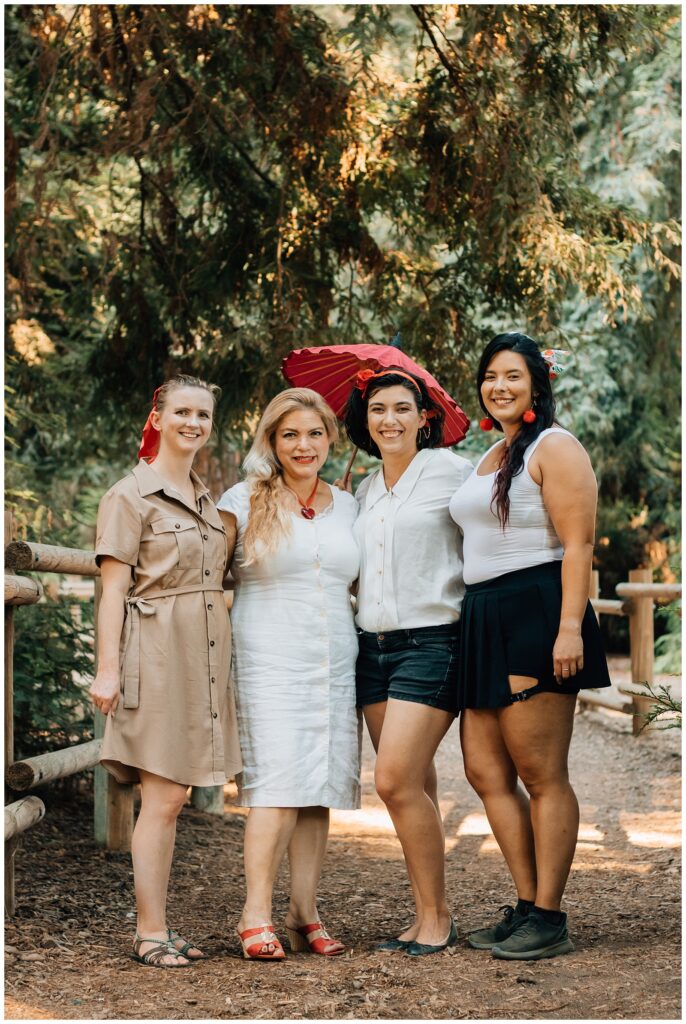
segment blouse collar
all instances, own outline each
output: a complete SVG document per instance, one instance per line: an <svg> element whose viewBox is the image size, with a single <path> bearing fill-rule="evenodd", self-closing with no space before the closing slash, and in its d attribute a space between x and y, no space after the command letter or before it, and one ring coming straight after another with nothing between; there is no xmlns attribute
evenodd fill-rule
<svg viewBox="0 0 686 1024"><path fill-rule="evenodd" d="M431 455L433 449L421 449L414 457L392 488L387 489L384 478L382 466L377 472L371 482L367 495L366 508L371 509L377 502L391 492L402 504L409 498Z"/></svg>

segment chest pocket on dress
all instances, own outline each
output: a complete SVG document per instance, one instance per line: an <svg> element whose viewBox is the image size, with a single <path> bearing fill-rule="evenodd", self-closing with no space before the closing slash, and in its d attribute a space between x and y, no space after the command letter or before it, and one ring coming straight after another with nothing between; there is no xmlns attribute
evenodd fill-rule
<svg viewBox="0 0 686 1024"><path fill-rule="evenodd" d="M177 548L178 558L177 567L181 569L198 568L202 566L202 543L198 526L195 520L176 516L170 516L151 521L150 526L155 536L165 537L172 545L172 534Z"/></svg>

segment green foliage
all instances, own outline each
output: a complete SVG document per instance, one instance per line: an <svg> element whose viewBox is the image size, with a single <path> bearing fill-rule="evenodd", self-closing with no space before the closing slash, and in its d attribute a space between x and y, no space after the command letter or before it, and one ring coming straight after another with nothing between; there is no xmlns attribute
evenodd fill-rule
<svg viewBox="0 0 686 1024"><path fill-rule="evenodd" d="M559 325L561 304L571 288L598 300L608 318L640 304L635 251L668 275L673 269L664 250L674 239L673 224L650 218L591 189L581 166L574 133L590 77L610 76L658 46L670 15L658 7L514 5L318 8L304 6L14 5L7 14L8 68L10 316L14 324L38 324L53 347L33 372L20 341L16 381L37 401L32 379L58 358L61 386L83 392L80 412L92 417L89 447L122 446L133 432L117 412L144 408L154 386L171 366L201 371L224 386L223 418L240 419L279 387L278 360L290 348L307 343L386 338L400 325L410 350L457 387L475 359L487 319L527 320L538 334Z"/></svg>
<svg viewBox="0 0 686 1024"><path fill-rule="evenodd" d="M74 602L67 598L21 607L15 610L14 687L15 734L15 758L19 759L92 739L92 714L86 688L93 674L93 602Z"/></svg>
<svg viewBox="0 0 686 1024"><path fill-rule="evenodd" d="M223 385L217 453L245 444L256 413L283 384L279 363L289 349L305 345L387 340L401 327L407 351L425 364L476 419L473 370L484 341L493 331L516 327L574 354L572 370L556 384L561 419L588 446L600 483L598 564L606 593L636 565L647 564L665 576L679 546L679 360L680 11L672 5L249 5L13 5L6 10L8 423L7 481L25 536L90 544L96 497L131 465L153 388L173 370L196 372ZM487 440L472 436L464 448L477 453Z"/></svg>
<svg viewBox="0 0 686 1024"><path fill-rule="evenodd" d="M657 616L663 620L666 632L655 641L655 654L654 671L658 673L664 673L680 675L682 671L682 601L676 601L657 611Z"/></svg>
<svg viewBox="0 0 686 1024"><path fill-rule="evenodd" d="M654 723L659 722L658 728L664 730L676 728L682 729L682 702L673 697L671 690L667 685L645 683L641 684L643 690L637 692L642 696L654 702L649 712L644 715L645 721L641 727L641 731ZM665 714L670 715L667 719L662 719Z"/></svg>

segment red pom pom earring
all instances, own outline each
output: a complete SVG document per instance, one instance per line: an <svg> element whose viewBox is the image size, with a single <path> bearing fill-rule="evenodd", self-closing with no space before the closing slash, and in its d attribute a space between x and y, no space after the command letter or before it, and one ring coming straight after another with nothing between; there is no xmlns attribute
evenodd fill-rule
<svg viewBox="0 0 686 1024"><path fill-rule="evenodd" d="M482 431L487 432L493 429L494 425L492 418L488 417L484 417L479 421L479 426Z"/></svg>
<svg viewBox="0 0 686 1024"><path fill-rule="evenodd" d="M530 424L535 422L537 418L535 411L532 409L525 411L522 418L525 423Z"/></svg>

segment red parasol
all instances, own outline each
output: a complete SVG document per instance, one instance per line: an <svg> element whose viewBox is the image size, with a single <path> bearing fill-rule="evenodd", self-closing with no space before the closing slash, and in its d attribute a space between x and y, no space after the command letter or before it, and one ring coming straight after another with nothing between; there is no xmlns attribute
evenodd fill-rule
<svg viewBox="0 0 686 1024"><path fill-rule="evenodd" d="M348 398L358 373L364 369L377 371L394 367L412 374L422 380L434 402L445 411L442 446L452 446L465 438L469 425L469 419L453 399L428 371L418 365L394 345L357 344L306 348L291 351L282 362L282 371L287 381L293 386L310 388L322 395L338 417L342 418Z"/></svg>

